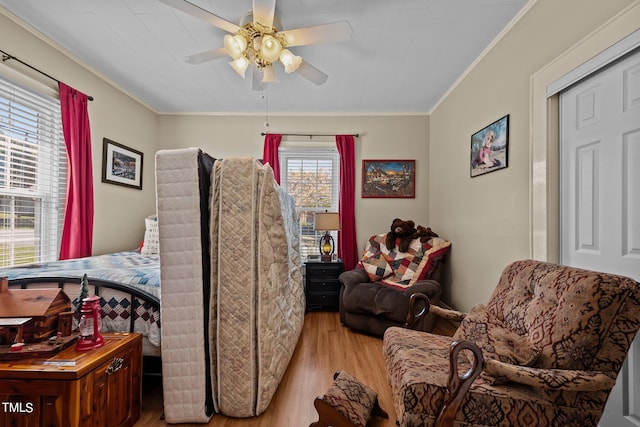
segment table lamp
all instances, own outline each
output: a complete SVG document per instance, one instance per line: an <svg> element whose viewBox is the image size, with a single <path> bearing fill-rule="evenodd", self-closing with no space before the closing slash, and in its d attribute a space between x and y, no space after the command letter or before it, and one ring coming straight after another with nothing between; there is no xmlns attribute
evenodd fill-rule
<svg viewBox="0 0 640 427"><path fill-rule="evenodd" d="M339 230L339 214L330 212L319 212L315 214L315 222L314 229L317 231L325 231L325 233L320 239L319 246L322 262L330 262L335 248L335 241L328 231L335 230Z"/></svg>

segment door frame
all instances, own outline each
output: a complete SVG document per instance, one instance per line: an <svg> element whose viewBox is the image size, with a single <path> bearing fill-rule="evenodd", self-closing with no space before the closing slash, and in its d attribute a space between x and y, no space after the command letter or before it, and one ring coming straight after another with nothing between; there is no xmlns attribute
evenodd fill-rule
<svg viewBox="0 0 640 427"><path fill-rule="evenodd" d="M531 258L543 261L559 262L559 251L560 239L559 232L560 210L559 193L560 189L559 152L559 99L558 92L583 77L595 71L623 55L625 50L630 51L640 46L640 0L637 0L582 40L534 74L530 81L531 106L530 115L530 247Z"/></svg>

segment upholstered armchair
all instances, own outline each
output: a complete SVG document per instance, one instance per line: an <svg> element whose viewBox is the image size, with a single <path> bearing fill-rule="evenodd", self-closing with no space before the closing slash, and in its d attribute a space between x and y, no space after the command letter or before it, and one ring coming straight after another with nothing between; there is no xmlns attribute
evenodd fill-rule
<svg viewBox="0 0 640 427"><path fill-rule="evenodd" d="M396 327L389 328L384 335L383 350L399 426L417 426L596 426L632 341L640 325L640 285L630 278L530 260L511 263L503 272L488 304L476 306L466 314L434 307L428 310L462 321L453 338ZM414 300L423 300L427 297L415 295Z"/></svg>
<svg viewBox="0 0 640 427"><path fill-rule="evenodd" d="M436 236L423 242L419 239L412 239L406 252L399 252L397 248L387 249L385 242L385 234L370 236L362 258L355 269L343 273L338 277L341 284L339 299L339 310L341 323L353 329L381 337L389 326L404 326L408 313L410 296L415 293L420 293L428 296L432 305L440 302L441 286L439 281L440 267L451 243ZM417 317L413 327L418 330L431 331L436 319L432 313L422 317Z"/></svg>

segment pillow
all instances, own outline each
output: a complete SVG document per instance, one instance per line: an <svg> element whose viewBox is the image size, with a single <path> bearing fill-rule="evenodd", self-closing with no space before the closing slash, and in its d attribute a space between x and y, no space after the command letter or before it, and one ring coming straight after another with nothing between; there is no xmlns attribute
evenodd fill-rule
<svg viewBox="0 0 640 427"><path fill-rule="evenodd" d="M390 276L394 273L386 258L382 252L379 251L374 254L361 260L361 264L367 273L371 281L377 281Z"/></svg>
<svg viewBox="0 0 640 427"><path fill-rule="evenodd" d="M541 352L531 344L526 336L522 336L508 329L499 319L488 312L485 306L480 304L472 308L461 323L453 338L458 341L464 339L474 343L482 350L484 359L496 359L509 364L524 366L533 366Z"/></svg>
<svg viewBox="0 0 640 427"><path fill-rule="evenodd" d="M140 252L142 255L146 255L159 254L159 233L158 228L157 215L151 215L145 219L145 229L144 240Z"/></svg>

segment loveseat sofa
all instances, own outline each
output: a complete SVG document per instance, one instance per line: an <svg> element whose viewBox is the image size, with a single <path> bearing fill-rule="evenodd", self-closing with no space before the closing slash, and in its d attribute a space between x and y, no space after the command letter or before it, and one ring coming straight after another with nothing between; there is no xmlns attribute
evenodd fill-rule
<svg viewBox="0 0 640 427"><path fill-rule="evenodd" d="M640 284L630 278L532 260L524 260L511 263L505 268L493 293L486 305L479 304L465 314L432 306L432 311L439 315L458 316L462 321L453 338L401 328L389 328L384 334L383 351L399 427L442 427L465 426L511 427L515 426L564 427L569 426L596 427L630 346L640 326Z"/></svg>

